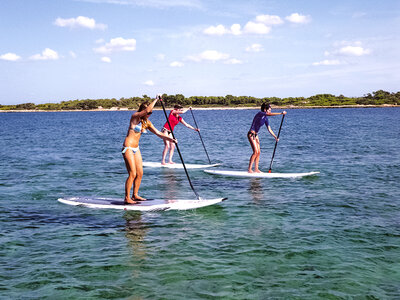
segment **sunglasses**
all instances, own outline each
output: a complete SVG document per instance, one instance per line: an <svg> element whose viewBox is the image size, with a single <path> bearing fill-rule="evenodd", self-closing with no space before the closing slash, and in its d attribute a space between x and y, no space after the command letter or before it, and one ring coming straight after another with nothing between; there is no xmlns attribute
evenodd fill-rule
<svg viewBox="0 0 400 300"><path fill-rule="evenodd" d="M147 112L147 115L151 115L152 113L153 112L149 112L148 114Z"/></svg>

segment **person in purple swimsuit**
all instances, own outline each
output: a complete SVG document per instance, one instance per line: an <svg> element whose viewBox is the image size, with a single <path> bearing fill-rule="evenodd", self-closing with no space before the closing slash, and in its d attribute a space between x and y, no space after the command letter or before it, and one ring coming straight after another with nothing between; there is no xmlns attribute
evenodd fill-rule
<svg viewBox="0 0 400 300"><path fill-rule="evenodd" d="M248 173L262 173L258 168L260 156L260 144L258 134L258 132L263 125L265 124L269 133L274 137L278 143L279 140L271 128L268 121L268 116L285 115L286 111L281 112L283 113L271 113L271 106L267 103L263 103L261 106L261 111L256 114L253 120L250 130L247 135L249 141L253 151L253 153L250 158L248 169ZM255 165L254 172L252 169L254 163Z"/></svg>

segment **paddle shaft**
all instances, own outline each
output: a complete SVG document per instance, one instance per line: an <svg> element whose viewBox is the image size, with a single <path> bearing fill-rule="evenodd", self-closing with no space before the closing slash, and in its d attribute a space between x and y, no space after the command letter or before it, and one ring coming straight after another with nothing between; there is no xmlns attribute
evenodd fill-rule
<svg viewBox="0 0 400 300"><path fill-rule="evenodd" d="M278 142L279 141L276 141L273 152L272 158L270 163L269 172L270 174L272 167L272 165L276 150ZM283 122L285 115L283 114L281 122L278 133L277 138L278 140L279 138Z"/></svg>
<svg viewBox="0 0 400 300"><path fill-rule="evenodd" d="M200 139L206 154L209 162L209 164L211 164L211 160L210 159L204 143L202 137L200 133L200 131L197 131L199 135ZM192 111L192 108L190 108L191 113L194 121L195 123L196 128L199 129L198 125L197 124L196 120Z"/></svg>
<svg viewBox="0 0 400 300"><path fill-rule="evenodd" d="M200 197L194 188L191 181L187 170L181 153L179 149L178 144L175 144L181 160L183 166L188 180L191 188L199 201L200 199ZM170 129L173 139L175 139L175 137L173 131L171 130L172 128L169 121L165 108L162 98L160 100L164 113L165 116Z"/></svg>

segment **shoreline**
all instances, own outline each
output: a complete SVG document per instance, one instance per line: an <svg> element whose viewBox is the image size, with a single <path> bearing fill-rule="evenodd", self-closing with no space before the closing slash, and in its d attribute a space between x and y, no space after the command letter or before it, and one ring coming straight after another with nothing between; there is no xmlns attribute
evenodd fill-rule
<svg viewBox="0 0 400 300"><path fill-rule="evenodd" d="M280 106L270 105L274 109L319 109L323 108L327 109L350 108L379 108L396 107L400 107L400 105L384 104L382 105L352 105L330 106L296 106L292 105L284 106ZM103 109L81 110L0 110L0 113L6 113L29 112L110 112L131 111L135 111L138 109L129 109L125 107L119 108ZM242 107L193 107L194 110L250 110L259 109L259 107ZM163 109L159 107L152 109L156 111ZM170 108L165 108L168 110L172 109L172 107L168 107Z"/></svg>

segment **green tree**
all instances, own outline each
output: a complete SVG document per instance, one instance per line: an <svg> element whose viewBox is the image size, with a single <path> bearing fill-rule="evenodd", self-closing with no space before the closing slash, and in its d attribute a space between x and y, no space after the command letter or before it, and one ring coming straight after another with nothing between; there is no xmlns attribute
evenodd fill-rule
<svg viewBox="0 0 400 300"><path fill-rule="evenodd" d="M20 104L16 105L16 109L21 110L34 110L36 107L37 106L33 103L22 103L24 104Z"/></svg>
<svg viewBox="0 0 400 300"><path fill-rule="evenodd" d="M184 95L180 94L176 94L175 97L175 102L176 104L185 105L185 99Z"/></svg>

